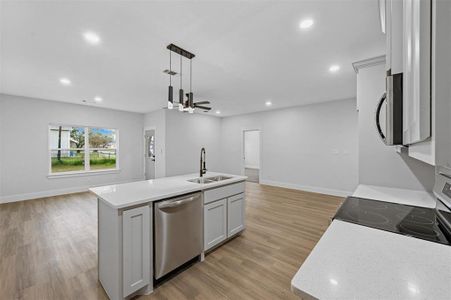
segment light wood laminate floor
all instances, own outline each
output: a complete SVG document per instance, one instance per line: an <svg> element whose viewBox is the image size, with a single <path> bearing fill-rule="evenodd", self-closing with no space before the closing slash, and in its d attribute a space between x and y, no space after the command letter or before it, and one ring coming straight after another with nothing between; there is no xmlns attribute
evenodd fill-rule
<svg viewBox="0 0 451 300"><path fill-rule="evenodd" d="M297 299L290 290L290 280L325 231L331 218L342 201L342 198L250 183L246 183L247 204L246 208L247 228L243 234L207 255L204 263L198 263L161 286L148 296L139 297L142 299ZM97 206L95 197L88 192L0 205L0 299L107 299L106 295L97 280Z"/></svg>

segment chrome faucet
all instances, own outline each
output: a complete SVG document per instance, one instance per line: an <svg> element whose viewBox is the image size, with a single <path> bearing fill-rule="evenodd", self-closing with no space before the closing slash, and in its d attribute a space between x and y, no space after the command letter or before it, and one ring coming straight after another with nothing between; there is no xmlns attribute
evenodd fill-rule
<svg viewBox="0 0 451 300"><path fill-rule="evenodd" d="M205 148L201 148L200 161L200 177L204 177L203 176L206 172L207 171L206 166L206 153Z"/></svg>

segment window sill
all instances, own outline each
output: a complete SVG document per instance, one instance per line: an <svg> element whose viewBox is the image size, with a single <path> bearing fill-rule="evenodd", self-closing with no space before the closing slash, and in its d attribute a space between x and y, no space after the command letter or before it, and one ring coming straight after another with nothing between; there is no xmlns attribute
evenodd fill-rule
<svg viewBox="0 0 451 300"><path fill-rule="evenodd" d="M120 169L109 169L107 170L102 170L84 171L68 172L56 173L52 173L47 175L47 178L51 179L58 178L76 177L85 176L103 175L108 174L115 174L120 173Z"/></svg>

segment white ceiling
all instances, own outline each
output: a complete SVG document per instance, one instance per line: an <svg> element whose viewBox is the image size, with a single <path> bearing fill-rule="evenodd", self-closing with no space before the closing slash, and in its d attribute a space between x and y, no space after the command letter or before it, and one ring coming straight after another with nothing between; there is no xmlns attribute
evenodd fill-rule
<svg viewBox="0 0 451 300"><path fill-rule="evenodd" d="M196 54L193 63L193 88L196 100L210 100L215 110L219 108L224 116L297 105L354 97L356 93L356 79L351 65L354 61L384 54L384 37L379 27L377 0L329 1L310 1L132 1L1 1L0 93L77 103L100 96L105 100L97 106L137 112L148 112L163 107L167 100L168 76L161 72L168 67L168 44L174 43ZM98 46L88 45L81 34L88 30L98 33L102 41ZM314 18L315 25L307 31L300 30L298 25L301 19ZM67 87L58 83L61 76L72 80L72 86ZM328 70L331 64L339 64L342 68L332 75ZM271 100L274 106L267 108L263 103ZM188 78L184 77L184 89L188 89ZM178 79L173 88L178 91Z"/></svg>

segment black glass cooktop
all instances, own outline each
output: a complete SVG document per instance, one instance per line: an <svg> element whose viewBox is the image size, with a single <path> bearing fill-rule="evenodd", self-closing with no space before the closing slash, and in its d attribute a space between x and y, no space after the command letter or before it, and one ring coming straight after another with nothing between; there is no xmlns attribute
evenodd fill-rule
<svg viewBox="0 0 451 300"><path fill-rule="evenodd" d="M434 209L392 203L374 200L352 197L348 197L337 212L334 218L340 220L396 233L448 245L451 245L450 241L446 237L442 231L437 221L436 212Z"/></svg>

